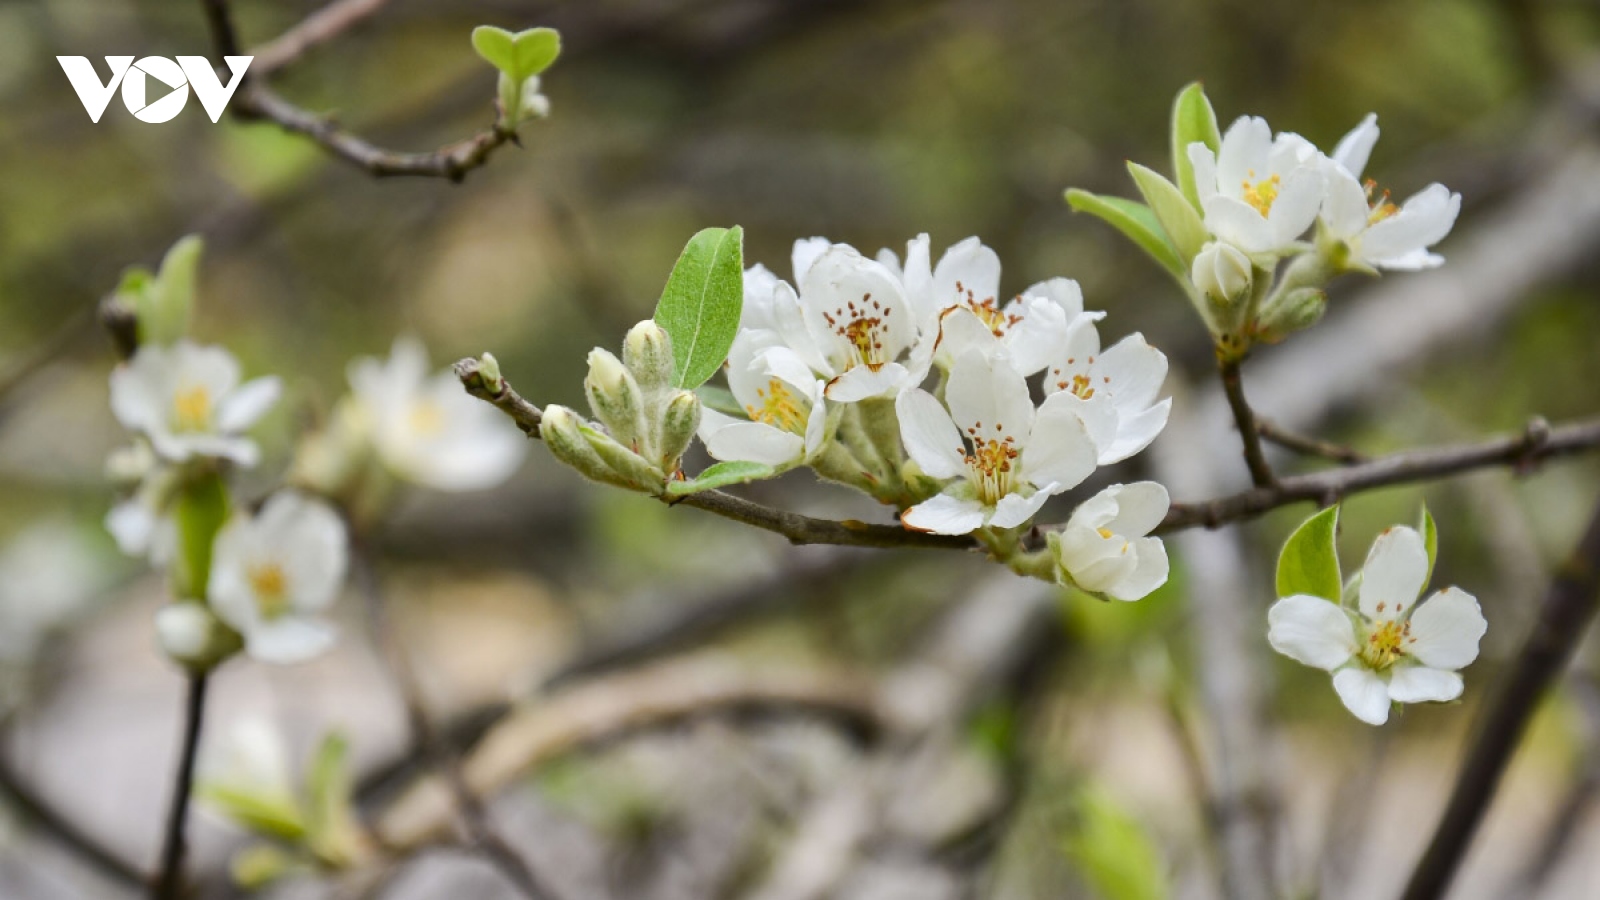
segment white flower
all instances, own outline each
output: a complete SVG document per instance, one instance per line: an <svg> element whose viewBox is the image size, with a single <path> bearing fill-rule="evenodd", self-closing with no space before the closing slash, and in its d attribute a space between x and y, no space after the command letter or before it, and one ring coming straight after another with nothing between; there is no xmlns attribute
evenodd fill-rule
<svg viewBox="0 0 1600 900"><path fill-rule="evenodd" d="M221 347L203 347L183 339L171 345L144 344L130 360L111 373L110 396L112 411L124 426L145 436L159 456L176 463L199 457L225 458L249 467L258 462L259 452L255 442L238 435L256 422L277 401L281 385L276 377L259 378L241 385L239 363Z"/></svg>
<svg viewBox="0 0 1600 900"><path fill-rule="evenodd" d="M1225 309L1243 301L1253 284L1253 266L1249 259L1238 249L1224 242L1211 241L1206 243L1196 255L1191 265L1191 281L1201 293Z"/></svg>
<svg viewBox="0 0 1600 900"><path fill-rule="evenodd" d="M221 732L217 741L207 743L200 761L200 780L210 785L226 786L237 792L284 800L289 807L295 805L292 768L288 746L280 730L268 718L248 714L235 719Z"/></svg>
<svg viewBox="0 0 1600 900"><path fill-rule="evenodd" d="M1171 500L1165 487L1155 482L1140 482L1127 485L1112 485L1078 506L1059 535L1051 534L1051 547L1062 569L1080 589L1129 601L1143 598L1167 581L1170 566L1163 541L1148 534L1166 517Z"/></svg>
<svg viewBox="0 0 1600 900"><path fill-rule="evenodd" d="M520 464L526 451L526 441L496 410L466 394L455 374L445 371L429 377L427 351L416 338L397 338L388 361L366 358L353 361L348 372L354 395L369 421L373 443L382 462L399 477L441 491L468 491L489 488L507 479Z"/></svg>
<svg viewBox="0 0 1600 900"><path fill-rule="evenodd" d="M1320 216L1328 234L1348 246L1351 265L1394 270L1416 270L1437 267L1444 259L1428 249L1449 234L1459 213L1461 198L1441 184L1433 183L1398 206L1390 201L1387 190L1374 198L1375 182L1361 182L1362 172L1379 133L1375 115L1369 115L1341 140L1325 167L1326 186Z"/></svg>
<svg viewBox="0 0 1600 900"><path fill-rule="evenodd" d="M209 603L219 617L243 636L248 654L266 662L293 663L311 659L333 644L334 628L316 616L333 603L342 585L347 562L347 539L344 525L336 513L326 505L288 490L272 495L256 517L238 516L225 525L215 540L208 592Z"/></svg>
<svg viewBox="0 0 1600 900"><path fill-rule="evenodd" d="M1099 450L1098 463L1103 466L1126 459L1147 447L1166 426L1172 399L1154 402L1167 373L1167 359L1163 353L1149 345L1139 332L1128 336L1102 354L1098 330L1092 321L1080 319L1070 330L1064 344L1056 350L1056 359L1045 372L1045 390L1053 396L1069 397L1085 406L1101 408L1096 413L1081 413Z"/></svg>
<svg viewBox="0 0 1600 900"><path fill-rule="evenodd" d="M818 252L823 239L815 238L796 242L794 256L800 292L759 266L746 272L746 295L756 297L742 319L757 347L785 346L826 382L825 397L840 402L853 402L879 396L896 394L913 380L901 357L916 341L919 332L897 277L888 269L844 244L827 245Z"/></svg>
<svg viewBox="0 0 1600 900"><path fill-rule="evenodd" d="M827 435L827 411L823 396L824 385L792 350L782 346L763 346L762 331L741 331L729 352L728 379L731 392L750 417L748 422L704 408L698 433L709 454L718 460L743 460L783 468L811 459L821 450Z"/></svg>
<svg viewBox="0 0 1600 900"><path fill-rule="evenodd" d="M946 534L965 534L983 526L1014 527L1029 521L1051 496L1080 484L1095 468L1096 448L1080 412L1096 413L1099 408L1075 409L1070 394L1053 395L1036 410L1023 377L1001 352L989 357L972 350L954 362L945 391L946 407L925 390L911 389L900 395L896 406L907 451L927 476L937 479L957 479L940 494L906 510L900 518L907 528Z"/></svg>
<svg viewBox="0 0 1600 900"><path fill-rule="evenodd" d="M106 473L115 480L135 484L133 495L108 510L103 523L123 553L133 557L145 559L155 568L164 568L176 555L178 536L176 523L168 511L168 504L180 481L180 470L156 459L148 444L141 441L130 447L114 451L108 460Z"/></svg>
<svg viewBox="0 0 1600 900"><path fill-rule="evenodd" d="M1215 236L1252 255L1280 254L1294 249L1298 239L1315 220L1322 195L1322 176L1315 148L1298 135L1283 132L1275 140L1267 123L1259 117L1241 117L1227 130L1215 155L1204 143L1191 143L1188 148L1206 228Z"/></svg>
<svg viewBox="0 0 1600 900"><path fill-rule="evenodd" d="M1333 685L1346 707L1361 721L1380 726L1388 719L1391 701L1405 703L1454 700L1464 687L1458 671L1477 658L1479 642L1487 627L1475 597L1453 587L1438 591L1422 602L1416 602L1429 574L1429 559L1422 537L1410 527L1393 527L1378 537L1369 553L1359 586L1359 611L1349 610L1331 600L1301 594L1280 599L1269 611L1269 641L1277 651L1307 665L1333 672Z"/></svg>
<svg viewBox="0 0 1600 900"><path fill-rule="evenodd" d="M1065 340L1068 330L1080 320L1094 321L1104 317L1104 312L1085 313L1081 287L1072 279L1056 278L1035 284L1003 304L999 290L1001 265L996 253L973 236L950 247L930 272L927 234L908 242L906 265L902 269L892 251L882 251L878 259L900 276L910 305L917 312L922 338L915 355L914 373L923 373L934 362L946 367L974 347L988 353L996 343L1006 351L1014 367L1026 377L1044 368L1052 351Z"/></svg>

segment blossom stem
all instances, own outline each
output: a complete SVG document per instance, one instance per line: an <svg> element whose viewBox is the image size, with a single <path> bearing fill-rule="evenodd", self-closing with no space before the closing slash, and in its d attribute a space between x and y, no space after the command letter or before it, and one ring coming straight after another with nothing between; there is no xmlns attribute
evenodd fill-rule
<svg viewBox="0 0 1600 900"><path fill-rule="evenodd" d="M1270 487L1276 483L1276 479L1265 457L1261 442L1261 438L1254 414L1244 394L1241 375L1241 362L1235 358L1219 362L1219 372L1227 399L1243 443L1244 457L1253 482L1257 488Z"/></svg>
<svg viewBox="0 0 1600 900"><path fill-rule="evenodd" d="M1353 465L1366 462L1368 458L1352 448L1287 430L1267 420L1257 418L1256 423L1257 431L1263 440L1303 455L1321 457L1345 465Z"/></svg>
<svg viewBox="0 0 1600 900"><path fill-rule="evenodd" d="M191 674L188 681L184 731L166 825L159 873L150 891L151 900L175 900L182 895L182 867L187 846L186 833L198 746L203 724L208 675L204 672Z"/></svg>
<svg viewBox="0 0 1600 900"><path fill-rule="evenodd" d="M1402 900L1432 900L1444 894L1494 796L1506 768L1544 694L1561 673L1600 608L1600 507L1598 503L1584 534L1548 588L1538 618L1496 694L1479 718L1476 736L1459 773L1454 790L1425 853L1414 870Z"/></svg>

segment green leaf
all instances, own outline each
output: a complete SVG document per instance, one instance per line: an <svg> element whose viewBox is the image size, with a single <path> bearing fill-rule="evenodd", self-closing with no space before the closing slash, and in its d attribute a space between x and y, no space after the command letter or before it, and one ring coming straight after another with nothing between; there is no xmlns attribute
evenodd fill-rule
<svg viewBox="0 0 1600 900"><path fill-rule="evenodd" d="M704 384L694 389L704 407L742 420L748 418L748 412L744 410L730 390L719 385Z"/></svg>
<svg viewBox="0 0 1600 900"><path fill-rule="evenodd" d="M188 235L176 242L163 258L155 283L148 309L138 309L141 339L161 344L170 344L184 337L189 330L203 242L198 235Z"/></svg>
<svg viewBox="0 0 1600 900"><path fill-rule="evenodd" d="M1164 862L1157 848L1140 823L1101 789L1089 788L1081 791L1076 798L1077 826L1065 837L1063 849L1093 893L1103 900L1164 900L1169 894Z"/></svg>
<svg viewBox="0 0 1600 900"><path fill-rule="evenodd" d="M1068 189L1065 195L1067 202L1074 210L1091 214L1111 225L1133 241L1178 279L1187 279L1188 274L1153 212L1144 204L1122 198L1098 195L1078 189Z"/></svg>
<svg viewBox="0 0 1600 900"><path fill-rule="evenodd" d="M1176 251L1186 271L1209 236L1200 216L1175 185L1153 170L1129 161L1128 169L1154 215Z"/></svg>
<svg viewBox="0 0 1600 900"><path fill-rule="evenodd" d="M1196 82L1187 86L1178 94L1173 107L1171 127L1171 149L1176 183L1183 196L1199 211L1200 205L1192 167L1187 151L1190 144L1197 142L1206 144L1215 154L1220 146L1220 134L1215 113L1200 83Z"/></svg>
<svg viewBox="0 0 1600 900"><path fill-rule="evenodd" d="M1339 507L1335 505L1321 511L1307 520L1287 539L1279 558L1276 580L1277 594L1281 597L1302 594L1323 598L1335 603L1340 601L1343 586L1336 548Z"/></svg>
<svg viewBox="0 0 1600 900"><path fill-rule="evenodd" d="M492 26L478 26L472 33L472 46L481 57L518 84L548 68L560 54L561 46L559 32L549 28L532 28L514 34L504 29Z"/></svg>
<svg viewBox="0 0 1600 900"><path fill-rule="evenodd" d="M1418 529L1423 538L1428 558L1428 565L1427 576L1423 583L1424 589L1430 584L1437 554L1437 528L1431 513L1424 504L1421 510Z"/></svg>
<svg viewBox="0 0 1600 900"><path fill-rule="evenodd" d="M272 836L287 841L297 843L304 839L306 830L302 815L290 797L277 797L223 784L201 782L196 786L195 793L197 798L252 832Z"/></svg>
<svg viewBox="0 0 1600 900"><path fill-rule="evenodd" d="M312 841L317 842L334 833L351 815L352 786L347 766L348 742L340 732L329 732L321 742L312 760L307 776L307 791L309 803L307 830Z"/></svg>
<svg viewBox="0 0 1600 900"><path fill-rule="evenodd" d="M667 496L684 496L736 484L773 477L779 471L770 465L744 461L723 461L710 466L692 480L669 482L666 489Z"/></svg>
<svg viewBox="0 0 1600 900"><path fill-rule="evenodd" d="M737 331L743 298L742 228L735 226L731 228L706 228L690 239L670 275L653 318L670 335L674 357L674 387L691 390L700 386L722 366Z"/></svg>

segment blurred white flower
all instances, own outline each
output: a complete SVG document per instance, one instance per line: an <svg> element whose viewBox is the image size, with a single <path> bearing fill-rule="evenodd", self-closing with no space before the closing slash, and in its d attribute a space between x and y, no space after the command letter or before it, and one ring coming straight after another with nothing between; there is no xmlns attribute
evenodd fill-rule
<svg viewBox="0 0 1600 900"><path fill-rule="evenodd" d="M104 525L124 554L144 560L157 569L165 568L176 556L178 541L177 525L167 509L180 475L176 468L162 463L149 456L147 445L139 444L134 447L114 453L107 469L120 480L132 480L135 486L133 495L111 507L104 519ZM143 470L135 475L135 465Z"/></svg>
<svg viewBox="0 0 1600 900"><path fill-rule="evenodd" d="M827 411L823 396L824 385L794 352L783 346L762 347L759 332L741 331L730 350L727 373L730 391L749 416L748 422L704 408L698 433L709 454L716 459L750 461L782 468L811 459L822 449L827 436Z"/></svg>
<svg viewBox="0 0 1600 900"><path fill-rule="evenodd" d="M1028 522L1051 496L1081 483L1096 467L1096 449L1080 413L1102 414L1103 407L1073 407L1071 394L1053 394L1036 411L1026 381L1001 352L991 355L970 351L954 363L945 391L945 405L925 390L911 389L902 394L896 404L907 452L929 478L955 480L943 492L906 510L900 518L907 528L946 534L964 534L985 526L1009 528Z"/></svg>
<svg viewBox="0 0 1600 900"><path fill-rule="evenodd" d="M1268 124L1260 117L1241 117L1228 128L1216 153L1203 143L1193 143L1187 148L1207 229L1215 236L1253 255L1280 254L1294 249L1298 240L1315 220L1324 189L1319 154L1303 137L1285 132L1274 138Z"/></svg>
<svg viewBox="0 0 1600 900"><path fill-rule="evenodd" d="M84 535L64 521L48 520L32 525L8 542L0 553L0 661L17 663L29 661L48 634L65 626L88 609L110 582L111 574Z"/></svg>
<svg viewBox="0 0 1600 900"><path fill-rule="evenodd" d="M1474 661L1487 626L1475 597L1455 587L1447 588L1418 603L1431 566L1424 542L1417 530L1401 526L1388 529L1374 542L1359 581L1359 610L1348 610L1333 599L1296 594L1279 600L1269 611L1269 642L1277 651L1304 664L1334 673L1333 685L1345 706L1360 720L1375 725L1386 723L1392 702L1407 703L1454 700L1464 689L1458 670Z"/></svg>
<svg viewBox="0 0 1600 900"><path fill-rule="evenodd" d="M1172 399L1155 402L1169 367L1165 355L1147 343L1139 332L1128 336L1102 353L1099 334L1093 321L1080 318L1057 349L1045 375L1044 388L1050 395L1068 397L1084 406L1100 408L1095 413L1082 413L1098 451L1098 463L1105 466L1128 458L1149 446L1167 424Z"/></svg>
<svg viewBox="0 0 1600 900"><path fill-rule="evenodd" d="M354 396L366 418L374 446L382 463L400 478L442 491L468 491L485 489L505 481L520 464L526 451L526 439L489 405L474 399L462 389L459 379L448 370L429 376L427 352L418 339L403 337L396 340L388 360L361 358L350 364L349 377Z"/></svg>
<svg viewBox="0 0 1600 900"><path fill-rule="evenodd" d="M1139 482L1134 484L1109 486L1077 507L1060 533L1050 535L1051 548L1062 570L1082 589L1127 601L1142 599L1167 581L1170 566L1163 541L1148 534L1165 518L1171 504L1167 490L1156 482Z"/></svg>
<svg viewBox="0 0 1600 900"><path fill-rule="evenodd" d="M1376 182L1362 182L1362 172L1379 133L1375 114L1370 114L1340 141L1325 168L1326 187L1320 215L1328 234L1348 246L1351 265L1394 270L1415 270L1437 267L1444 259L1428 249L1449 234L1459 213L1461 197L1435 182L1397 206L1390 201L1387 190L1374 197Z"/></svg>
<svg viewBox="0 0 1600 900"><path fill-rule="evenodd" d="M345 575L348 553L346 527L330 506L291 491L280 491L268 499L257 516L239 515L229 521L216 537L207 596L215 614L243 636L248 654L262 661L288 664L308 660L331 647L336 630L318 615L330 606L339 593Z"/></svg>
<svg viewBox="0 0 1600 900"><path fill-rule="evenodd" d="M222 348L180 340L169 346L145 343L131 359L111 372L110 399L113 413L124 426L146 437L157 455L178 464L199 456L227 459L248 467L258 462L259 450L252 440L239 436L269 410L280 394L280 381L272 375L241 384L238 360Z"/></svg>

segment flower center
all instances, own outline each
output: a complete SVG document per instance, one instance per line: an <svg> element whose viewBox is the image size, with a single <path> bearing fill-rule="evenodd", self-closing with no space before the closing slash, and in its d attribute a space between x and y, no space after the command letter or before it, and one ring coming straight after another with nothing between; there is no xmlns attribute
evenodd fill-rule
<svg viewBox="0 0 1600 900"><path fill-rule="evenodd" d="M970 480L977 489L981 502L987 506L993 506L1003 497L1013 492L1013 471L1020 452L1015 445L1015 439L1008 435L986 438L978 437L978 427L967 429L973 445L970 453L964 448L958 448L968 468Z"/></svg>
<svg viewBox="0 0 1600 900"><path fill-rule="evenodd" d="M1364 184L1366 197L1370 208L1368 220L1369 226L1392 216L1399 211L1399 207L1390 200L1390 192L1385 188L1378 197L1377 202L1373 202L1374 193L1377 192L1377 183L1369 178Z"/></svg>
<svg viewBox="0 0 1600 900"><path fill-rule="evenodd" d="M205 386L194 386L180 389L175 393L173 400L173 428L180 433L205 432L210 426L212 410L212 400L209 392Z"/></svg>
<svg viewBox="0 0 1600 900"><path fill-rule="evenodd" d="M270 621L280 618L289 611L288 583L287 577L281 566L276 563L265 563L249 566L246 571L246 578L254 594L261 617L265 620Z"/></svg>
<svg viewBox="0 0 1600 900"><path fill-rule="evenodd" d="M1267 178L1253 181L1255 174L1253 169L1241 184L1243 200L1254 208L1263 216L1267 216L1279 193L1281 177L1275 174Z"/></svg>
<svg viewBox="0 0 1600 900"><path fill-rule="evenodd" d="M1047 387L1052 378L1058 390L1069 391L1080 399L1089 400L1095 395L1096 389L1092 386L1091 369L1087 368L1083 371L1069 376L1064 375L1062 368L1053 368L1050 372L1050 377L1046 382ZM1095 357L1091 356L1085 360L1086 367L1093 367ZM1069 366L1074 366L1078 363L1075 358L1070 358L1066 361ZM1102 376L1101 381L1109 384L1109 376Z"/></svg>
<svg viewBox="0 0 1600 900"><path fill-rule="evenodd" d="M1405 654L1404 648L1406 644L1415 642L1415 638L1411 637L1409 621L1387 620L1380 623L1377 628L1368 633L1365 644L1360 648L1360 657L1367 666L1376 671L1381 671L1390 667Z"/></svg>
<svg viewBox="0 0 1600 900"><path fill-rule="evenodd" d="M845 341L849 348L850 358L845 368L865 365L875 372L889 361L884 342L887 331L887 321L893 310L872 299L872 295L866 292L859 303L852 301L830 313L824 312L824 319L830 329Z"/></svg>
<svg viewBox="0 0 1600 900"><path fill-rule="evenodd" d="M1102 539L1107 540L1112 540L1118 538L1119 536L1107 528L1103 527L1095 529ZM1129 542L1125 537L1121 541L1121 546L1119 553L1126 555L1129 547Z"/></svg>
<svg viewBox="0 0 1600 900"><path fill-rule="evenodd" d="M770 378L765 389L757 389L756 393L760 400L759 405L749 405L745 409L753 421L764 423L794 434L804 435L810 406L803 401L783 382L776 378Z"/></svg>
<svg viewBox="0 0 1600 900"><path fill-rule="evenodd" d="M441 433L444 428L444 417L440 408L436 403L425 401L413 403L408 414L408 424L413 431L424 436L432 436Z"/></svg>
<svg viewBox="0 0 1600 900"><path fill-rule="evenodd" d="M991 331L997 337L1003 337L1007 331L1023 319L1020 314L1007 314L999 305L995 297L991 296L980 300L976 297L975 292L957 281L956 286L958 297L958 304L963 305L977 316Z"/></svg>

